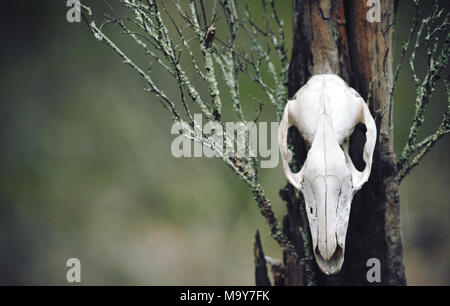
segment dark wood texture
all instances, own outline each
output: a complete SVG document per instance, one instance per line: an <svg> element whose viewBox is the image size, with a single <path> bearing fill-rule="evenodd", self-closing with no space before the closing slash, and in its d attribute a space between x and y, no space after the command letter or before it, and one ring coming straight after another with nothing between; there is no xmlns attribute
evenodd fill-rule
<svg viewBox="0 0 450 306"><path fill-rule="evenodd" d="M262 247L259 231L257 231L255 235L254 250L255 277L255 282L256 286L270 286L271 284L268 276L268 272L265 258L264 253Z"/></svg>

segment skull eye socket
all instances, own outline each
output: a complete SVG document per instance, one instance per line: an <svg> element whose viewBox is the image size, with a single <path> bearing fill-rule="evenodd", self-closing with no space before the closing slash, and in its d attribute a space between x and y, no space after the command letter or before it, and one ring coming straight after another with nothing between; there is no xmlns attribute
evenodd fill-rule
<svg viewBox="0 0 450 306"><path fill-rule="evenodd" d="M291 143L292 144L294 145L292 147L293 159L291 160L295 160L297 164L296 165L297 169L293 169L292 164L288 165L290 166L292 172L296 172L300 170L304 163L306 159L309 149L304 139L299 132L295 126L293 126L289 128L288 133L288 144L290 139Z"/></svg>
<svg viewBox="0 0 450 306"><path fill-rule="evenodd" d="M363 171L366 167L366 163L364 162L363 157L364 148L366 141L366 135L367 127L362 123L358 123L349 139L349 155L355 168L359 171Z"/></svg>

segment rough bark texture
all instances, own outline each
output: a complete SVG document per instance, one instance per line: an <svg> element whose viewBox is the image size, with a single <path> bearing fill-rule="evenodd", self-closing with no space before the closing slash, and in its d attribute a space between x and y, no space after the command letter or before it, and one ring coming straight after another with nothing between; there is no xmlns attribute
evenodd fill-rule
<svg viewBox="0 0 450 306"><path fill-rule="evenodd" d="M280 191L280 195L287 204L288 213L284 220L284 230L295 246L300 255L305 257L305 272L292 264L288 256L284 256L287 285L311 284L328 285L370 285L365 276L369 268L365 266L368 259L374 257L379 259L381 263L381 285L406 285L403 263L400 230L398 187L395 177L395 157L393 152L392 109L390 98L390 92L392 85L392 39L393 1L381 1L381 22L368 23L366 1L356 0L345 1L341 0L294 0L294 41L290 68L288 89L291 97L313 74L332 73L339 75L361 94L368 104L377 125L378 136L370 179L355 196L352 205L346 242L345 259L341 272L334 276L327 276L319 271L308 250L308 240L299 228L301 226L309 236L309 230L305 216L303 198L289 185ZM302 165L306 152L302 147L299 135L294 131L289 131L298 167ZM355 136L354 142L364 139L364 130Z"/></svg>

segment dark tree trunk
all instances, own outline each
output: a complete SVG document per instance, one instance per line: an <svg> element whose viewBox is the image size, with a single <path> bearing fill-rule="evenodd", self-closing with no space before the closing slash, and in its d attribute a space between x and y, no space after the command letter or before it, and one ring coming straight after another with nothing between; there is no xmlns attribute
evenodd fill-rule
<svg viewBox="0 0 450 306"><path fill-rule="evenodd" d="M381 1L381 22L368 23L366 1L356 0L345 1L341 0L294 0L293 11L294 40L289 75L288 89L291 97L313 74L332 73L339 75L361 94L368 103L377 125L378 134L370 179L353 199L346 241L345 259L341 272L333 276L327 276L319 271L312 256L308 225L304 207L303 197L289 185L280 191L280 195L287 205L288 212L284 219L284 230L305 262L304 269L298 268L288 256L284 255L287 285L311 284L326 285L370 285L365 277L369 269L366 265L368 258L378 258L381 263L381 283L374 283L384 285L405 285L406 281L403 266L399 210L398 187L395 177L395 158L393 150L392 111L390 92L392 85L392 39L393 1ZM299 168L306 154L297 131L290 131L290 138Z"/></svg>

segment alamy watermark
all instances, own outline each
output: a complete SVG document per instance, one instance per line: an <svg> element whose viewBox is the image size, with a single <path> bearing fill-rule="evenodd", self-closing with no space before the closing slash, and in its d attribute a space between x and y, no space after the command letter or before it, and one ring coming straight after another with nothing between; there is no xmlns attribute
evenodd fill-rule
<svg viewBox="0 0 450 306"><path fill-rule="evenodd" d="M369 283L375 283L373 282L380 283L381 281L381 264L379 259L377 258L369 258L367 261L366 266L371 268L367 271L366 276L366 278Z"/></svg>
<svg viewBox="0 0 450 306"><path fill-rule="evenodd" d="M367 16L367 21L371 23L376 22L381 22L381 5L380 0L367 0L367 1L366 5L371 8L367 11L367 13L366 18Z"/></svg>
<svg viewBox="0 0 450 306"><path fill-rule="evenodd" d="M278 132L279 122L229 122L221 123L214 121L209 121L203 126L202 114L194 114L195 127L194 128L186 122L174 123L171 129L171 134L178 135L172 142L171 147L171 152L173 156L177 158L186 157L206 157L210 158L214 157L233 156L238 158L249 157L261 157L260 168L273 168L277 166L279 161Z"/></svg>
<svg viewBox="0 0 450 306"><path fill-rule="evenodd" d="M66 263L66 266L69 267L69 268L66 274L66 278L67 282L72 283L80 283L81 281L81 263L79 259L77 258L69 258Z"/></svg>
<svg viewBox="0 0 450 306"><path fill-rule="evenodd" d="M81 5L80 0L67 0L66 6L71 8L67 11L66 16L66 18L69 23L77 22L81 22Z"/></svg>
<svg viewBox="0 0 450 306"><path fill-rule="evenodd" d="M71 23L76 22L81 22L81 7L80 0L67 0L66 6L71 8L67 12L66 17L67 21ZM375 22L381 22L381 5L380 0L367 0L366 6L371 8L367 12L367 21L372 23Z"/></svg>

